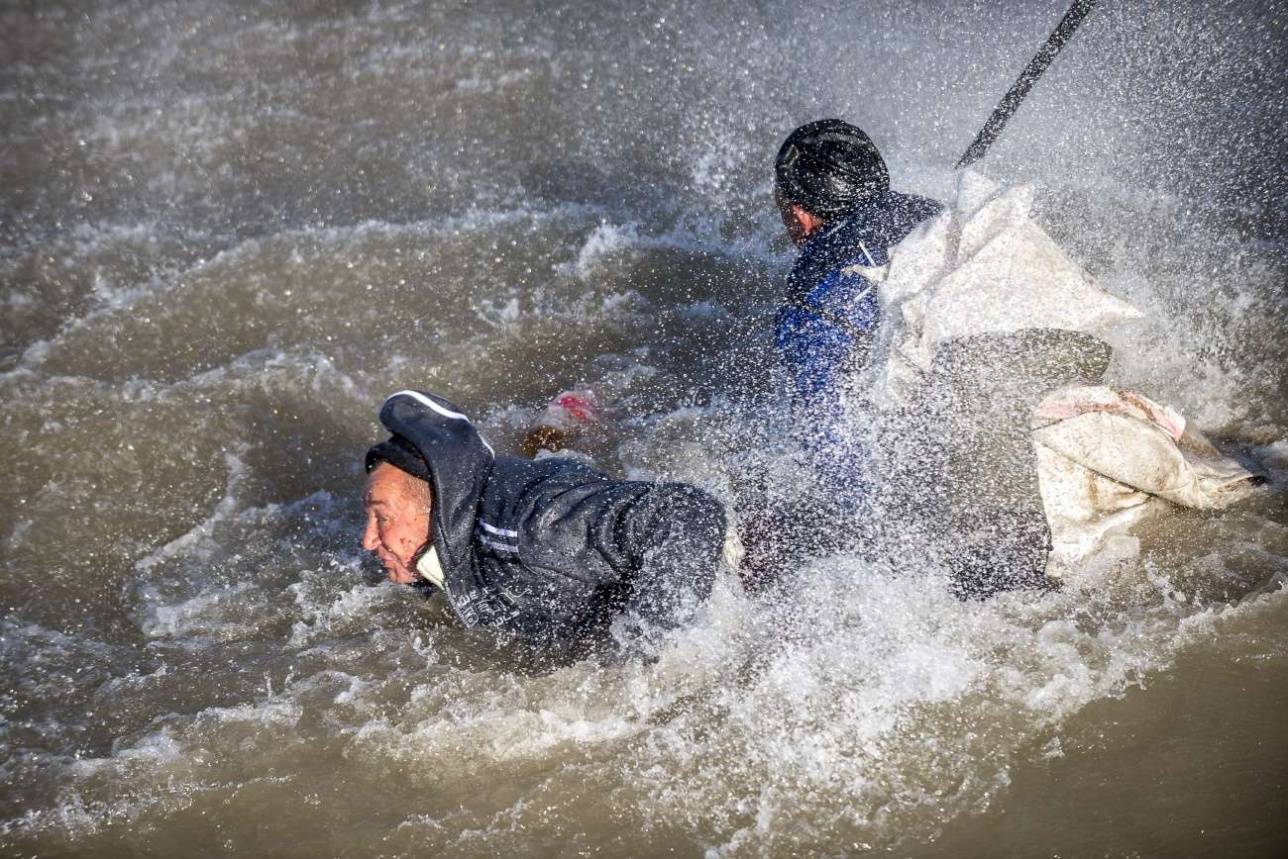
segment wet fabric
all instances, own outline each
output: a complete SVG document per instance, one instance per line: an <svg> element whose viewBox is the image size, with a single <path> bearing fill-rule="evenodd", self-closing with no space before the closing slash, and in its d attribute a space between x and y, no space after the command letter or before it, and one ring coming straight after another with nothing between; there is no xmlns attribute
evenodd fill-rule
<svg viewBox="0 0 1288 859"><path fill-rule="evenodd" d="M1236 461L1223 455L1176 411L1136 393L1103 386L1072 386L1052 391L1034 411L1031 420L1043 504L1055 538L1048 575L1061 576L1065 570L1094 553L1113 533L1125 531L1149 514L1162 511L1168 503L1195 509L1221 509L1247 496L1257 481L1256 476Z"/></svg>
<svg viewBox="0 0 1288 859"><path fill-rule="evenodd" d="M940 529L950 547L947 558L954 590L962 596L984 597L1005 589L1043 585L1052 539L1040 492L1038 462L1029 430L1029 417L1046 392L1061 385L1099 381L1109 363L1110 347L1088 334L1051 329L1034 329L1008 334L983 334L952 341L939 349L929 374L911 404L919 437L914 448L890 452L886 474L896 490L924 500L915 508L923 530ZM890 465L903 461L901 471Z"/></svg>

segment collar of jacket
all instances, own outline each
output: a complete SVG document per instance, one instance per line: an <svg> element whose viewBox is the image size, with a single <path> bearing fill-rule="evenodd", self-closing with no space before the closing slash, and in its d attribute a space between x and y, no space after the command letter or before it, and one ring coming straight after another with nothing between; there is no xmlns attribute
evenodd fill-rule
<svg viewBox="0 0 1288 859"><path fill-rule="evenodd" d="M890 191L863 204L844 217L824 227L805 243L789 277L788 301L802 301L827 274L857 262L869 266L884 265L888 260L886 250L904 239L919 223L942 210L941 204L927 198Z"/></svg>
<svg viewBox="0 0 1288 859"><path fill-rule="evenodd" d="M432 544L420 558L415 567L416 571L422 579L436 586L441 590L446 591L445 575L435 547Z"/></svg>

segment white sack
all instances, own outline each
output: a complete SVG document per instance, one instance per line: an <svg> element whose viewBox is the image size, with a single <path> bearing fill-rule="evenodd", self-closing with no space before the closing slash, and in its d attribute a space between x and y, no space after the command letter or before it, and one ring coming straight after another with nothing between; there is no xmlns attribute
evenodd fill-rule
<svg viewBox="0 0 1288 859"><path fill-rule="evenodd" d="M1059 575L1060 569L1090 556L1110 533L1126 529L1165 501L1192 508L1217 510L1250 493L1252 474L1235 461L1223 456L1174 411L1138 394L1100 386L1070 386L1051 393L1034 412L1033 435L1037 450L1040 492L1055 546L1047 574Z"/></svg>
<svg viewBox="0 0 1288 859"><path fill-rule="evenodd" d="M947 341L972 335L1012 333L1028 329L1062 329L1102 336L1110 328L1143 315L1130 304L1107 293L1031 219L1032 185L1005 189L967 170L960 176L956 197L947 210L915 230L892 251L889 265L882 271L863 271L878 281L885 323L881 353L887 356L873 383L879 407L903 403L921 373L929 370L937 347Z"/></svg>
<svg viewBox="0 0 1288 859"><path fill-rule="evenodd" d="M888 266L861 272L877 283L884 319L866 385L878 409L905 404L930 369L938 346L955 338L1044 328L1078 331L1102 338L1108 329L1143 315L1130 304L1107 293L1031 219L1032 186L1005 189L967 170L961 174L955 199L945 212L916 229L892 251ZM1036 410L1033 436L1037 454L1040 491L1055 545L1049 574L1094 552L1109 533L1132 525L1163 500L1193 508L1221 508L1247 493L1252 474L1220 454L1174 411L1135 394L1100 386L1070 386L1050 394Z"/></svg>

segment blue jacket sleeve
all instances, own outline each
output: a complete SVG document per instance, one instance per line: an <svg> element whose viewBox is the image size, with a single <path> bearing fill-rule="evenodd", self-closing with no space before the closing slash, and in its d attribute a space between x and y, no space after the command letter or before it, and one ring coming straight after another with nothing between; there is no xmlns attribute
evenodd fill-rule
<svg viewBox="0 0 1288 859"><path fill-rule="evenodd" d="M783 308L778 317L775 340L789 380L794 417L808 460L821 485L841 503L856 504L866 493L866 454L844 423L843 390L846 375L861 365L879 319L879 306L872 284L863 276L835 273L826 278L800 302Z"/></svg>

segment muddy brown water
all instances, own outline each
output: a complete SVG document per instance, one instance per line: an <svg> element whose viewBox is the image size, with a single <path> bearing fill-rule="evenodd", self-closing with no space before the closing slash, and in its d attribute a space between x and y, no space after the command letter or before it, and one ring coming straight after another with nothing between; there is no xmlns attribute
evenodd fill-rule
<svg viewBox="0 0 1288 859"><path fill-rule="evenodd" d="M830 557L794 572L791 587L767 601L722 584L703 618L648 664L588 661L537 669L491 638L454 627L440 603L384 583L358 549L360 454L378 435L375 412L384 394L410 385L436 390L468 409L496 445L511 448L544 398L576 382L612 391L614 420L583 451L615 473L692 480L727 498L770 421L769 324L790 256L771 204L768 166L781 136L804 120L839 114L864 125L885 149L898 187L945 197L955 158L1063 10L1062 3L940 4L111 3L6 3L0 9L0 673L0 853L18 856L844 856L1271 856L1288 854L1288 600L1279 584L1288 568L1288 414L1285 410L1284 3L1150 4L1097 9L982 166L996 180L1037 184L1041 222L1109 288L1149 314L1116 336L1112 380L1169 403L1272 479L1256 497L1230 511L1158 518L1056 592L957 602L931 557Z"/></svg>

